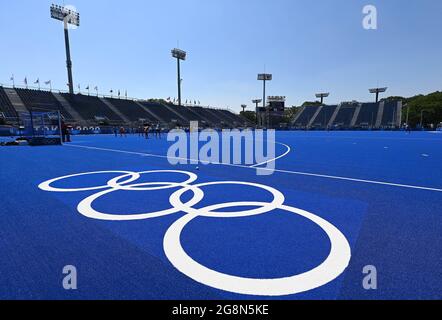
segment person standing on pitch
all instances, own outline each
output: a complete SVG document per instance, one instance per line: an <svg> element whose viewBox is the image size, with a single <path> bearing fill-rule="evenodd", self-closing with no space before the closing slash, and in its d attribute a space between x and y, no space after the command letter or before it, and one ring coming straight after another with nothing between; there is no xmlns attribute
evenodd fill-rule
<svg viewBox="0 0 442 320"><path fill-rule="evenodd" d="M147 123L144 128L144 134L146 139L149 139L149 126Z"/></svg>
<svg viewBox="0 0 442 320"><path fill-rule="evenodd" d="M124 126L120 127L120 137L126 137L126 132L124 127L122 127Z"/></svg>
<svg viewBox="0 0 442 320"><path fill-rule="evenodd" d="M70 136L70 132L68 127L64 121L61 122L62 139L63 143L67 142L71 142Z"/></svg>
<svg viewBox="0 0 442 320"><path fill-rule="evenodd" d="M159 124L158 122L155 128L155 133L157 138L161 139L161 129Z"/></svg>

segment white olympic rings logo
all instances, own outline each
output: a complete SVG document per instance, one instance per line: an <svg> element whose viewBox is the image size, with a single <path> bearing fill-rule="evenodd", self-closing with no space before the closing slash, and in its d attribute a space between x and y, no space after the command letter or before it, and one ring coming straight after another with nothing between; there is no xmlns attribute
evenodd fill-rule
<svg viewBox="0 0 442 320"><path fill-rule="evenodd" d="M80 202L77 208L80 213L89 218L102 220L121 221L149 219L182 212L187 213L171 225L165 234L163 245L166 256L175 268L187 276L198 282L211 287L240 294L262 296L280 296L301 293L320 287L332 281L342 274L349 264L351 256L350 246L345 236L333 225L317 215L284 204L285 198L281 192L271 187L255 183L235 181L224 181L193 184L198 178L196 174L190 172L173 170L154 170L141 172L119 171L105 171L89 172L69 175L49 180L40 184L39 188L45 191L56 192L70 192L99 191ZM211 217L220 218L243 217L268 213L276 209L286 211L303 217L318 225L329 237L331 245L330 253L324 262L315 268L304 273L288 277L276 279L258 279L239 277L218 272L202 265L190 257L182 246L180 238L182 232L188 223L199 217ZM120 190L140 192L169 189L180 188L170 196L169 202L173 208L160 211L137 214L110 214L98 211L93 208L94 201L103 196ZM193 208L205 197L202 188L214 185L242 185L265 190L273 196L273 200L269 202L246 201L242 202L230 202L212 205L204 208ZM53 183L71 178L99 174L123 174L108 181L106 185L100 186L80 188L60 188L52 187ZM140 178L142 174L157 174L161 173L186 175L188 179L182 182L151 182L131 184ZM222 212L217 210L236 207L256 207L255 209L233 212ZM186 204L181 201L182 196L189 191L194 195Z"/></svg>

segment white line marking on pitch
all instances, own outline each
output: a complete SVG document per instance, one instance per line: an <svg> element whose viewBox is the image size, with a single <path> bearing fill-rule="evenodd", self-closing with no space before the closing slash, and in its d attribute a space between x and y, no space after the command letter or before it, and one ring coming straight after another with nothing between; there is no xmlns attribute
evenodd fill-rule
<svg viewBox="0 0 442 320"><path fill-rule="evenodd" d="M385 140L406 141L416 141L441 142L442 140L432 137L434 138L423 138L401 137L361 137L355 136L351 137L347 136L348 137L342 136L309 136L309 137L297 135L292 138L299 139L326 139L330 138L339 139L343 139L364 140Z"/></svg>
<svg viewBox="0 0 442 320"><path fill-rule="evenodd" d="M287 148L287 151L283 154L273 159L257 164L250 166L250 168L255 168L275 161L280 159L288 155L291 151L291 147L287 145L282 143L277 142L275 143L283 146Z"/></svg>
<svg viewBox="0 0 442 320"><path fill-rule="evenodd" d="M285 170L277 169L257 168L253 168L249 166L241 165L230 164L220 163L210 163L206 161L176 157L171 157L176 160L194 161L198 161L204 164L220 165L241 168L259 170L264 170L297 175L314 177L345 181L355 182L396 187L421 190L438 192L442 192L442 189L429 187L409 185L396 183L378 181L353 178L329 175ZM127 154L150 157L168 159L167 156L128 151L112 149L94 147L75 145L63 145L65 146L77 148L81 148L90 150L94 150L111 152Z"/></svg>

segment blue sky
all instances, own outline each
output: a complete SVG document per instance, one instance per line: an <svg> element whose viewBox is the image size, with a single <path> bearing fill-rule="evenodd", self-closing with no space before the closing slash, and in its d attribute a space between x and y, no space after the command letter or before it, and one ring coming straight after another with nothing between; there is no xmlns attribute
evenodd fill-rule
<svg viewBox="0 0 442 320"><path fill-rule="evenodd" d="M189 0L185 1L169 0L156 1L136 0L119 1L113 0L71 0L63 3L73 5L81 12L81 28L71 31L71 42L75 84L98 86L101 93L108 93L110 89L128 91L129 96L140 98L164 98L176 96L176 64L170 56L170 50L178 45L188 52L188 60L182 65L183 99L200 100L203 104L229 108L239 111L242 103L251 104L251 98L262 97L262 86L256 79L257 73L265 71L273 73L274 79L268 86L268 95L286 95L288 105L297 105L306 100L313 100L315 91L331 91L329 103L352 100L368 101L372 99L367 89L376 86L389 86L388 95L410 96L442 89L442 0L384 0L380 1L342 0ZM0 82L8 85L11 74L15 74L16 82L22 84L25 75L30 81L51 79L55 88L66 88L65 56L62 24L49 18L49 7L52 1L36 0L0 0L0 27L2 40L0 48ZM370 3L378 8L378 30L366 30L362 28L362 8Z"/></svg>

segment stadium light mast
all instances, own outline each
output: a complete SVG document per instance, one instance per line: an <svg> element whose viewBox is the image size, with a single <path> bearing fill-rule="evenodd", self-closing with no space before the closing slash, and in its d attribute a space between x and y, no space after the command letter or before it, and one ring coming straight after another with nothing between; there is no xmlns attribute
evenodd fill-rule
<svg viewBox="0 0 442 320"><path fill-rule="evenodd" d="M253 102L251 103L255 104L256 108L256 112L258 112L259 103L263 102L262 101L262 99L255 99L251 101Z"/></svg>
<svg viewBox="0 0 442 320"><path fill-rule="evenodd" d="M315 95L317 99L318 98L322 99L319 101L321 101L321 105L323 104L324 98L329 97L330 93L319 93Z"/></svg>
<svg viewBox="0 0 442 320"><path fill-rule="evenodd" d="M263 101L260 99L255 99L251 101L253 102L252 103L256 104L255 105L255 109L256 121L256 125L259 125L259 120L258 116L259 114L258 107L259 109L258 105Z"/></svg>
<svg viewBox="0 0 442 320"><path fill-rule="evenodd" d="M243 104L241 106L242 110L243 108L243 113L245 113L245 109L247 108L247 105Z"/></svg>
<svg viewBox="0 0 442 320"><path fill-rule="evenodd" d="M185 61L188 54L184 51L176 48L171 51L172 55L173 58L177 59L177 72L178 92L178 103L180 107L181 105L181 81L182 83L180 68L180 60Z"/></svg>
<svg viewBox="0 0 442 320"><path fill-rule="evenodd" d="M258 81L263 81L263 101L262 99L263 104L263 108L266 108L266 82L268 81L272 81L272 74L269 74L266 73L262 74L258 74ZM267 110L267 125L269 125L269 118L270 116L269 111L271 110Z"/></svg>
<svg viewBox="0 0 442 320"><path fill-rule="evenodd" d="M68 78L69 93L74 95L73 83L72 68L72 64L70 52L69 34L68 30L68 26L71 25L78 27L80 26L80 17L79 13L66 7L53 4L50 9L51 14L51 18L64 22L64 28L65 42L67 66Z"/></svg>
<svg viewBox="0 0 442 320"><path fill-rule="evenodd" d="M262 100L263 99L256 99L252 100L252 103L254 103L256 107L255 111L256 117L256 121L258 126L259 124L259 119L258 117L259 113L258 108L259 108L258 106L260 102L261 104Z"/></svg>
<svg viewBox="0 0 442 320"><path fill-rule="evenodd" d="M388 88L386 87L382 88L377 88L369 89L369 92L372 94L376 94L376 103L380 102L379 101L379 95L380 93L384 93L386 92Z"/></svg>

